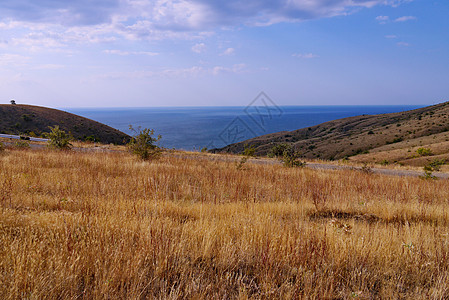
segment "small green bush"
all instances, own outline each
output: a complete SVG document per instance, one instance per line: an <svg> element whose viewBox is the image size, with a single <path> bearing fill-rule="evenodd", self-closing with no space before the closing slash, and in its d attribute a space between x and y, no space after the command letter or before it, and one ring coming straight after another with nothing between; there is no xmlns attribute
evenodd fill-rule
<svg viewBox="0 0 449 300"><path fill-rule="evenodd" d="M432 160L428 165L430 167L435 171L440 171L441 166L445 164L446 163L445 159L440 159L442 160L436 159Z"/></svg>
<svg viewBox="0 0 449 300"><path fill-rule="evenodd" d="M5 149L5 147L3 143L1 141L0 144L0 153L4 151Z"/></svg>
<svg viewBox="0 0 449 300"><path fill-rule="evenodd" d="M30 147L29 143L24 140L17 140L14 144L14 148L21 149L29 149Z"/></svg>
<svg viewBox="0 0 449 300"><path fill-rule="evenodd" d="M292 146L291 144L282 143L282 144L275 145L270 151L268 154L269 157L275 157L279 159L283 164L286 167L303 167L307 164L306 163L299 160L300 155L299 152L295 151Z"/></svg>
<svg viewBox="0 0 449 300"><path fill-rule="evenodd" d="M87 142L90 142L94 143L96 142L100 142L100 140L96 137L92 135L88 136L87 136L83 139Z"/></svg>
<svg viewBox="0 0 449 300"><path fill-rule="evenodd" d="M273 147L268 154L268 157L274 158L273 157L279 158L284 156L284 151L289 150L287 151L291 151L292 147L291 145L286 143L281 143L283 144L278 144Z"/></svg>
<svg viewBox="0 0 449 300"><path fill-rule="evenodd" d="M49 129L51 130L50 133L46 134L46 136L49 140L48 142L48 146L52 148L62 150L66 150L70 149L72 145L71 145L70 141L71 137L64 131L60 129L58 125L52 127L50 125Z"/></svg>
<svg viewBox="0 0 449 300"><path fill-rule="evenodd" d="M385 159L381 161L380 164L384 166L389 165L389 161Z"/></svg>
<svg viewBox="0 0 449 300"><path fill-rule="evenodd" d="M131 140L128 144L128 148L131 152L139 157L143 160L151 160L159 158L163 150L155 144L162 138L161 134L154 138L154 130L146 128L142 130L140 126L135 130L131 125L129 129L135 133Z"/></svg>
<svg viewBox="0 0 449 300"><path fill-rule="evenodd" d="M432 153L431 149L427 148L420 147L422 148L418 148L417 151L416 151L419 156L428 156L432 155Z"/></svg>
<svg viewBox="0 0 449 300"><path fill-rule="evenodd" d="M287 167L303 167L307 164L306 163L299 160L300 155L299 152L293 151L292 152L288 151L284 151L284 154L281 160L282 161L284 166Z"/></svg>
<svg viewBox="0 0 449 300"><path fill-rule="evenodd" d="M426 179L437 179L437 177L432 174L435 171L439 171L441 166L445 164L445 159L440 159L442 160L436 159L434 159L434 160L423 167L424 172L424 176L421 176L421 178Z"/></svg>
<svg viewBox="0 0 449 300"><path fill-rule="evenodd" d="M255 152L256 150L254 146L255 145L249 145L245 144L244 147L243 155L248 156L246 157L251 157L255 156Z"/></svg>
<svg viewBox="0 0 449 300"><path fill-rule="evenodd" d="M428 165L427 165L423 167L424 172L424 176L421 176L422 179L436 179L438 178L431 173L434 171L433 167L432 167Z"/></svg>

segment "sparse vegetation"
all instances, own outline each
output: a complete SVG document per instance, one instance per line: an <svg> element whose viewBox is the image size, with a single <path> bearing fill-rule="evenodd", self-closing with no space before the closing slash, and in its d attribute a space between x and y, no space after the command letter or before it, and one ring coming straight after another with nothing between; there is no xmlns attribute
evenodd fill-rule
<svg viewBox="0 0 449 300"><path fill-rule="evenodd" d="M248 157L254 157L255 155L255 149L254 145L249 145L245 144L244 147L243 155L247 156Z"/></svg>
<svg viewBox="0 0 449 300"><path fill-rule="evenodd" d="M236 169L239 170L243 170L245 165L249 158L248 156L246 156L242 157L237 163L236 161Z"/></svg>
<svg viewBox="0 0 449 300"><path fill-rule="evenodd" d="M371 174L373 173L372 166L366 163L364 163L360 170L365 173L367 174Z"/></svg>
<svg viewBox="0 0 449 300"><path fill-rule="evenodd" d="M432 153L431 149L427 148L425 148L421 147L416 150L418 151L416 151L419 156L428 156L432 155Z"/></svg>
<svg viewBox="0 0 449 300"><path fill-rule="evenodd" d="M272 150L273 146L290 143L295 149L301 149L301 156L310 159L318 157L328 160L332 159L339 160L346 156L365 156L369 153L375 153L384 148L409 148L410 144L417 146L420 139L427 137L435 138L431 144L437 143L448 138L442 135L446 130L447 118L443 117L449 112L449 106L444 103L405 112L376 115L352 117L331 121L310 127L287 132L280 132L258 137L245 141L227 146L215 152L238 153L242 151L243 145L247 143L256 145L256 155L273 155ZM418 115L430 112L434 113L425 118L432 122L421 122L417 119ZM439 150L438 154L449 152L446 147L446 150Z"/></svg>
<svg viewBox="0 0 449 300"><path fill-rule="evenodd" d="M411 177L372 176L349 170L332 171L283 168L277 165L254 164L243 173L236 170L231 161L186 159L166 154L153 164L143 164L126 152L92 153L49 151L12 151L9 155L0 157L0 299L57 299L62 298L165 299L169 298L198 299L338 298L387 299L445 299L449 297L449 268L447 234L449 219L449 180L423 180Z"/></svg>
<svg viewBox="0 0 449 300"><path fill-rule="evenodd" d="M391 163L387 160L385 159L380 162L380 164L384 166L386 166L390 164Z"/></svg>
<svg viewBox="0 0 449 300"><path fill-rule="evenodd" d="M92 135L85 137L84 141L93 143L100 142L100 140L94 136Z"/></svg>
<svg viewBox="0 0 449 300"><path fill-rule="evenodd" d="M21 150L25 149L29 149L30 147L30 143L25 140L19 139L21 140L18 140L13 143L13 147L17 149L21 149Z"/></svg>
<svg viewBox="0 0 449 300"><path fill-rule="evenodd" d="M130 130L134 132L134 134L129 143L128 147L131 152L139 157L143 160L153 160L159 158L162 152L162 150L156 143L162 138L161 134L154 138L155 130L146 128L142 130L141 126L134 130L133 126L129 126Z"/></svg>
<svg viewBox="0 0 449 300"><path fill-rule="evenodd" d="M420 177L424 179L437 179L437 177L433 175L434 168L433 167L429 165L425 165L423 168L424 172L424 175Z"/></svg>
<svg viewBox="0 0 449 300"><path fill-rule="evenodd" d="M292 147L291 144L283 143L279 144L278 144L271 148L271 149L268 153L268 157L275 158L279 158L283 157L285 151L290 151Z"/></svg>
<svg viewBox="0 0 449 300"><path fill-rule="evenodd" d="M282 156L278 157L281 161L285 167L303 167L307 164L299 159L300 157L300 153L294 149L291 145L287 144L288 145L284 147L284 150Z"/></svg>
<svg viewBox="0 0 449 300"><path fill-rule="evenodd" d="M444 159L440 160L438 159L434 159L423 167L424 172L424 176L423 176L420 178L427 179L437 179L437 177L433 175L433 172L436 171L440 171L440 167L445 164L445 160Z"/></svg>
<svg viewBox="0 0 449 300"><path fill-rule="evenodd" d="M433 170L434 171L440 171L441 166L443 166L446 162L446 160L444 159L434 159L428 164Z"/></svg>

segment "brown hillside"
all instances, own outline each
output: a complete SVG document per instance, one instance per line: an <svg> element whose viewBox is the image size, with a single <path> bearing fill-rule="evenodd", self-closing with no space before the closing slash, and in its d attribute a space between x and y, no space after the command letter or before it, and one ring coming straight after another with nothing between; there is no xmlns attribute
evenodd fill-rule
<svg viewBox="0 0 449 300"><path fill-rule="evenodd" d="M43 107L27 105L0 105L0 133L11 134L30 134L34 133L39 137L42 133L49 132L49 126L59 125L61 129L72 134L75 139L84 140L89 137L93 138L97 141L104 143L122 144L129 139L129 136L122 132L113 128L98 122L73 114L59 110Z"/></svg>
<svg viewBox="0 0 449 300"><path fill-rule="evenodd" d="M245 144L254 145L257 155L266 155L274 145L282 143L290 143L307 158L336 159L366 153L371 150L379 147L417 139L449 131L449 102L404 112L375 115L365 115L341 119L323 123L318 125L289 132L282 132L265 135L230 145L220 149L212 150L216 152L242 153Z"/></svg>

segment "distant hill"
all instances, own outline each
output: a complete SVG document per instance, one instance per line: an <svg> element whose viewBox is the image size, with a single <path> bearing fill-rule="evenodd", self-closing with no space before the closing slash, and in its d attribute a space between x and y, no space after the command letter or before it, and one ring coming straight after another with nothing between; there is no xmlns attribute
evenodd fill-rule
<svg viewBox="0 0 449 300"><path fill-rule="evenodd" d="M409 147L423 145L423 137L430 137L433 142L443 142L449 140L449 102L404 112L375 115L365 115L341 119L323 123L318 125L288 132L280 132L266 135L229 145L223 148L211 150L215 152L242 153L245 144L252 145L256 148L256 155L266 155L275 144L286 143L292 144L305 158L336 159L367 153L381 147L394 149L391 145L399 144L403 147ZM418 142L413 144L413 140Z"/></svg>
<svg viewBox="0 0 449 300"><path fill-rule="evenodd" d="M98 122L73 114L59 110L43 107L27 105L0 105L0 133L11 134L28 134L40 136L42 133L49 132L49 126L59 125L61 129L72 134L75 139L82 140L89 139L104 143L122 144L129 139L128 135L118 130Z"/></svg>

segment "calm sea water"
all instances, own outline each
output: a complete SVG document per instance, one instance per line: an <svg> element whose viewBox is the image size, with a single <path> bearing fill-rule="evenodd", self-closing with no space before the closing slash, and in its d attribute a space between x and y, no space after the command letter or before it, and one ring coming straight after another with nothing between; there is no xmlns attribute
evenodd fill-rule
<svg viewBox="0 0 449 300"><path fill-rule="evenodd" d="M282 131L290 131L319 124L324 122L341 118L366 114L376 114L398 112L418 108L424 106L292 106L270 107L257 106L257 107L166 107L142 108L67 108L63 110L89 118L108 125L121 131L130 134L129 126L155 129L156 134L162 134L161 145L168 148L191 150L198 150L204 147L210 148L222 147L228 144L270 133Z"/></svg>

